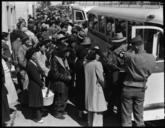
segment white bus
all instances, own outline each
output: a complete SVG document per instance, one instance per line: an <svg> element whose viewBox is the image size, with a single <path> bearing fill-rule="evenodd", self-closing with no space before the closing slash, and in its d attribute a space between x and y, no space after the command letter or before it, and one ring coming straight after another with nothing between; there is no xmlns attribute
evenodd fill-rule
<svg viewBox="0 0 165 128"><path fill-rule="evenodd" d="M144 109L144 120L147 121L155 120L164 119L164 63L164 50L163 39L164 35L163 22L163 8L159 7L160 8L129 8L103 7L94 7L87 11L88 17L89 29L92 34L92 37L95 43L99 45L104 52L109 44L109 39L111 39L115 33L121 30L122 30L123 35L127 37L127 43L129 43L132 38L139 34L144 38L142 39L146 42L145 45L145 50L149 53L153 54L156 58L156 64L154 73L149 77L147 84L147 88L145 96ZM74 14L82 12L82 15L85 15L85 12L83 10L81 11L74 10ZM76 15L74 15L74 20L76 20ZM82 21L87 19L83 18Z"/></svg>

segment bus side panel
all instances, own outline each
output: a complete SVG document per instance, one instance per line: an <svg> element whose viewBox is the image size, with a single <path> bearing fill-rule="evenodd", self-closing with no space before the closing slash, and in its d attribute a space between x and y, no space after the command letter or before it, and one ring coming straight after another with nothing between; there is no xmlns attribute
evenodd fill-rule
<svg viewBox="0 0 165 128"><path fill-rule="evenodd" d="M148 78L147 87L148 87L145 94L144 109L144 118L145 122L147 120L151 120L164 119L164 107L163 107L159 107L163 105L164 106L164 72L159 72L161 73L154 73ZM149 107L149 109L145 109L148 105ZM161 113L160 115L160 111L163 111L162 115Z"/></svg>
<svg viewBox="0 0 165 128"><path fill-rule="evenodd" d="M144 106L148 104L159 103L164 102L164 72L160 72L162 73L154 73L148 78L147 87L148 87L145 94L145 99Z"/></svg>

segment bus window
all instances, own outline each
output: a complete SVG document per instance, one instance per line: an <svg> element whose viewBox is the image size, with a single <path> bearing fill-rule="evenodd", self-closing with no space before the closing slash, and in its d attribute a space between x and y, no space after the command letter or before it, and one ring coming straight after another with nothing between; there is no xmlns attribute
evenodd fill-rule
<svg viewBox="0 0 165 128"><path fill-rule="evenodd" d="M114 24L114 19L110 17L106 17L106 36L109 36L107 37L112 38L114 34L114 28L113 30Z"/></svg>
<svg viewBox="0 0 165 128"><path fill-rule="evenodd" d="M98 23L97 16L93 14L88 14L88 18L89 26L90 29L93 29L98 31Z"/></svg>
<svg viewBox="0 0 165 128"><path fill-rule="evenodd" d="M76 20L84 20L83 13L80 11L76 11Z"/></svg>
<svg viewBox="0 0 165 128"><path fill-rule="evenodd" d="M104 34L105 33L106 21L105 17L103 16L98 16L99 18L99 32L103 33Z"/></svg>
<svg viewBox="0 0 165 128"><path fill-rule="evenodd" d="M97 16L94 16L94 20L93 27L94 30L98 31L98 20Z"/></svg>

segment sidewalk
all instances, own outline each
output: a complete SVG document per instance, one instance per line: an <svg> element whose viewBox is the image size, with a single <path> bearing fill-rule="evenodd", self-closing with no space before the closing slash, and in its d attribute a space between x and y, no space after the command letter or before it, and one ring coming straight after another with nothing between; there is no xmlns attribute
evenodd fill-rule
<svg viewBox="0 0 165 128"><path fill-rule="evenodd" d="M27 108L21 108L14 111L13 112L10 116L11 116L11 118L10 122L8 126L12 127L13 125L13 127L20 126L79 126L79 127L81 126L77 121L72 118L70 114L73 113L75 113L71 107L70 109L71 104L69 103L68 105L70 110L68 111L68 115L66 115L64 120L61 120L54 117L49 113L48 114L46 117L43 117L44 123L41 124L37 123L30 119L28 117L30 113L29 114L29 109Z"/></svg>

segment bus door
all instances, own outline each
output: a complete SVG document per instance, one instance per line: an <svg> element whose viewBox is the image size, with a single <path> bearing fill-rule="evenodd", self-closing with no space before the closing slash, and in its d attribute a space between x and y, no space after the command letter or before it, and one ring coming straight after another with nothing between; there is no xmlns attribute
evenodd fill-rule
<svg viewBox="0 0 165 128"><path fill-rule="evenodd" d="M150 53L154 55L156 59L156 65L154 71L150 77L148 78L147 87L145 94L144 109L144 120L153 120L164 119L164 54L163 35L163 29L160 28L155 26L133 26L132 29L132 36L130 37L134 38L137 35L141 35L145 43L145 49L147 53Z"/></svg>

